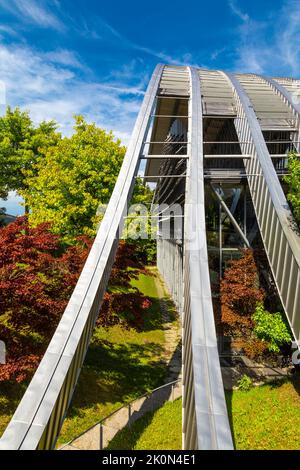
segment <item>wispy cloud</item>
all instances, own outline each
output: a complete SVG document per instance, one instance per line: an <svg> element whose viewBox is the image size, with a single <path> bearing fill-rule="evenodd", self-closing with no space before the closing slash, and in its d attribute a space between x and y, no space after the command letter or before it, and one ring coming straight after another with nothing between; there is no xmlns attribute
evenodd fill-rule
<svg viewBox="0 0 300 470"><path fill-rule="evenodd" d="M256 20L240 9L236 1L229 0L228 4L231 10L240 21L240 23L236 28L237 44L235 48L235 60L233 66L234 69L242 72L251 72L263 74L288 75L299 76L300 68L300 4L298 0L287 0L282 3L281 8L269 13L269 16L263 20Z"/></svg>
<svg viewBox="0 0 300 470"><path fill-rule="evenodd" d="M26 46L14 46L0 45L0 75L6 86L7 92L7 103L13 106L18 105L25 109L29 110L31 115L36 122L45 119L54 119L59 122L62 133L68 135L72 132L73 114L82 114L89 120L108 130L113 130L116 136L121 138L126 143L128 142L136 116L138 112L144 92L144 84L143 77L133 67L130 74L125 67L123 78L120 69L120 76L101 82L80 78L76 71L76 67L84 71L80 58L67 50L61 50L44 53L39 53ZM135 84L132 79L132 75L136 77Z"/></svg>
<svg viewBox="0 0 300 470"><path fill-rule="evenodd" d="M15 16L24 21L36 24L40 27L47 28L52 28L61 31L65 29L65 26L53 12L53 7L50 9L45 0L40 1L34 0L0 0L0 5L5 9Z"/></svg>
<svg viewBox="0 0 300 470"><path fill-rule="evenodd" d="M229 5L233 13L237 16L244 22L248 22L249 20L250 19L248 14L243 12L242 11L239 7L234 0L229 0Z"/></svg>
<svg viewBox="0 0 300 470"><path fill-rule="evenodd" d="M163 51L159 51L153 48L138 44L127 37L120 32L109 23L102 18L96 16L93 26L87 25L87 22L84 22L84 27L81 33L85 36L90 34L93 39L98 39L104 41L115 42L118 47L123 49L124 48L131 49L156 58L165 63L177 65L198 65L193 63L193 55L189 52L185 52L181 54L174 55Z"/></svg>

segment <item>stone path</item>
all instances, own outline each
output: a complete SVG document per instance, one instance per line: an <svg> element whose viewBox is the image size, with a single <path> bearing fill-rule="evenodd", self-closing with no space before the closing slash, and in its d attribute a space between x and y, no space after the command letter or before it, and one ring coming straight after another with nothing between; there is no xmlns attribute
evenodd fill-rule
<svg viewBox="0 0 300 470"><path fill-rule="evenodd" d="M144 396L125 406L115 412L102 422L97 424L70 442L58 450L100 450L106 447L116 434L126 426L130 426L135 421L140 418L146 413L159 408L168 400L172 401L180 397L182 393L181 378L181 329L179 321L172 321L170 316L167 297L167 289L155 270L155 281L162 315L165 338L164 349L161 362L165 364L168 370L165 382L166 384L178 380L178 382L155 391L154 393ZM154 268L150 270L154 272Z"/></svg>
<svg viewBox="0 0 300 470"><path fill-rule="evenodd" d="M223 381L225 390L231 390L237 388L240 379L245 374L251 378L254 385L260 385L267 382L283 379L291 374L292 368L290 367L273 367L269 365L255 362L245 356L240 356L233 359L232 357L230 361L234 363L227 366L225 364L225 360L221 361L223 364L221 368Z"/></svg>
<svg viewBox="0 0 300 470"><path fill-rule="evenodd" d="M182 362L181 339L181 327L179 319L175 322L171 321L167 299L167 289L162 279L158 275L155 279L159 300L161 312L162 312L163 326L165 337L165 341L163 359L166 364L168 371L165 382L167 383L182 377L181 376Z"/></svg>

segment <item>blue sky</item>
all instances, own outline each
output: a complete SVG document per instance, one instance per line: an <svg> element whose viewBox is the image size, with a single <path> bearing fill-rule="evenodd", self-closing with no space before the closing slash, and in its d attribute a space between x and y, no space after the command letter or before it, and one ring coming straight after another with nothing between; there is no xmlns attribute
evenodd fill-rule
<svg viewBox="0 0 300 470"><path fill-rule="evenodd" d="M62 133L69 134L72 128L72 115L78 112L107 129L111 129L126 143L129 137L147 82L156 63L192 64L206 67L278 75L299 75L300 50L300 0L251 0L216 0L203 2L199 0L144 1L42 0L0 0L0 77L6 89L6 103L29 109L35 120L53 118L60 122Z"/></svg>
<svg viewBox="0 0 300 470"><path fill-rule="evenodd" d="M29 110L34 120L57 119L62 132L67 135L72 132L72 115L81 113L90 121L110 130L126 144L128 140L150 76L157 63L188 64L243 72L247 71L271 75L285 75L299 77L300 53L300 0L214 0L210 1L192 0L151 1L55 0L0 0L0 104L18 105Z"/></svg>

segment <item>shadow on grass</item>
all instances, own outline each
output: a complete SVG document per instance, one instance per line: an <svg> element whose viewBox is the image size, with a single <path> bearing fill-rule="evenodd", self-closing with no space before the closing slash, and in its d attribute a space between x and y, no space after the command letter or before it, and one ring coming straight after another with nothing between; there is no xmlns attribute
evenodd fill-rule
<svg viewBox="0 0 300 470"><path fill-rule="evenodd" d="M146 429L151 423L157 410L163 406L167 402L168 402L171 396L171 387L165 387L155 392L155 396L151 396L143 402L142 406L138 411L134 411L131 416L130 422L128 421L125 427L121 429L109 443L106 449L123 450L131 450L135 448L139 439ZM178 362L178 356L181 356L181 342L180 342L173 354L169 364L170 368L173 364ZM172 382L177 380L179 377L179 371L176 377L172 378Z"/></svg>
<svg viewBox="0 0 300 470"><path fill-rule="evenodd" d="M151 357L156 356L162 352L162 347L155 343L151 343L140 345L131 343L121 344L117 344L104 340L99 340L96 344L92 344L89 349L73 398L71 407L68 414L70 418L78 415L83 408L88 407L94 404L102 404L116 402L122 403L128 401L128 397L138 396L145 392L154 388L161 383L165 371L163 366L159 364L157 360L151 360Z"/></svg>
<svg viewBox="0 0 300 470"><path fill-rule="evenodd" d="M14 381L6 381L4 382L0 382L0 435L1 437L6 427L17 407L22 397L25 392L28 385L27 380L26 382L18 383Z"/></svg>
<svg viewBox="0 0 300 470"><path fill-rule="evenodd" d="M153 419L155 412L148 412L131 426L127 426L117 433L115 437L111 440L105 450L134 450L139 439L144 432L151 423Z"/></svg>

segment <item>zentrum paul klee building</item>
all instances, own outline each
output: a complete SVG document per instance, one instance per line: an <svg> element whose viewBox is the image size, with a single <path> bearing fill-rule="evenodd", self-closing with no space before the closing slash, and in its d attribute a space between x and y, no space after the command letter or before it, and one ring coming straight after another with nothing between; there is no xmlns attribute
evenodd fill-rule
<svg viewBox="0 0 300 470"><path fill-rule="evenodd" d="M286 197L282 177L287 173L287 155L289 151L299 152L300 136L300 107L297 101L300 86L298 81L286 78L267 78L252 74L236 74L185 67L158 65L149 83L114 191L87 261L64 314L43 359L0 442L1 449L48 449L54 446L77 381L110 274L127 205L140 167L145 169L144 178L155 185L158 226L157 248L158 267L182 316L183 354L183 444L185 449L232 449L233 445L224 396L219 357L220 343L217 339L210 282L221 277L227 262L235 256L242 247L261 247L265 252L276 288L295 340L300 337L300 241ZM167 237L164 228L164 219L169 221Z"/></svg>

